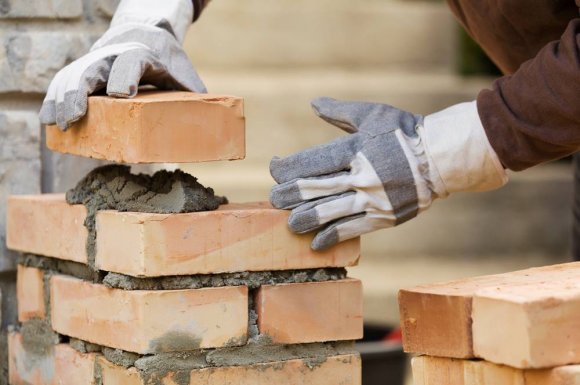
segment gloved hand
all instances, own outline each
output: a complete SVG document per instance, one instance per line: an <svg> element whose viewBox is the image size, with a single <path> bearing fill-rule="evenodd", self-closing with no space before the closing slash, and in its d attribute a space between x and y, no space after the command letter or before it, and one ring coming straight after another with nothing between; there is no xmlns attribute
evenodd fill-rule
<svg viewBox="0 0 580 385"><path fill-rule="evenodd" d="M297 234L319 230L312 243L313 250L326 249L342 241L382 228L392 227L404 223L429 207L434 199L445 197L454 191L482 191L502 187L507 181L505 171L488 141L477 112L475 102L461 104L424 118L383 104L338 101L328 98L320 98L313 101L312 106L317 116L351 134L325 144L283 158L273 157L270 166L271 174L278 184L271 189L271 202L276 208L293 209L289 219L289 228Z"/></svg>
<svg viewBox="0 0 580 385"><path fill-rule="evenodd" d="M193 67L181 46L187 30L193 19L193 4L191 0L122 0L115 14L109 30L94 44L89 53L59 71L50 85L40 113L40 119L43 124L56 124L65 131L70 125L84 116L87 110L87 97L95 91L105 87L108 95L123 98L129 98L136 95L139 84L150 84L162 89L170 89L200 92L206 92L205 86Z"/></svg>

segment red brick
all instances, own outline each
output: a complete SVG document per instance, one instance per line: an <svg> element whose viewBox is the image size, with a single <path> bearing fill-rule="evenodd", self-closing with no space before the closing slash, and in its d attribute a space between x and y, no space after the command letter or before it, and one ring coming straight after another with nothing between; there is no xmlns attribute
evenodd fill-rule
<svg viewBox="0 0 580 385"><path fill-rule="evenodd" d="M211 348L240 345L246 343L248 319L248 290L246 286L180 290L152 291L127 291L109 288L77 279L63 276L53 276L51 280L51 317L53 329L62 334L105 346L143 354Z"/></svg>
<svg viewBox="0 0 580 385"><path fill-rule="evenodd" d="M9 385L95 385L94 374L95 360L98 355L94 353L82 354L65 344L56 345L42 353L28 351L23 343L22 336L17 333L9 333L8 337L9 351Z"/></svg>
<svg viewBox="0 0 580 385"><path fill-rule="evenodd" d="M414 357L412 362L414 385L576 385L580 384L580 365L572 366L564 366L540 370L524 370L479 360L477 361L425 356Z"/></svg>
<svg viewBox="0 0 580 385"><path fill-rule="evenodd" d="M313 235L294 235L287 228L288 211L273 209L268 203L226 204L216 211L182 214L170 214L125 213L110 211L100 212L97 216L97 247L96 264L101 270L116 272L133 276L155 276L208 274L226 272L284 270L353 266L357 264L360 253L360 239L355 239L344 242L324 252L316 252L309 249ZM8 244L11 249L85 263L87 259L85 245L88 233L83 225L86 214L85 207L67 205L62 195L42 195L11 197L8 206Z"/></svg>
<svg viewBox="0 0 580 385"><path fill-rule="evenodd" d="M86 208L81 205L72 206L68 205L61 194L49 194L45 195L21 196L9 197L7 207L7 245L10 249L67 260L83 263L87 263L86 244L88 233L83 225L86 215Z"/></svg>
<svg viewBox="0 0 580 385"><path fill-rule="evenodd" d="M528 284L537 284L547 280L568 281L575 281L580 274L580 262L529 269L510 273L464 279L455 281L421 286L399 291L399 303L404 346L407 352L446 357L463 358L475 358L472 326L473 322L472 316L473 298L477 292L483 289L505 288L511 285ZM492 323L497 326L495 319Z"/></svg>
<svg viewBox="0 0 580 385"><path fill-rule="evenodd" d="M142 92L134 99L122 99L103 96L94 96L89 98L88 114L64 133L55 126L47 127L46 137L48 148L54 151L123 163L195 162L243 159L245 155L245 124L243 100L238 97L188 93L190 92Z"/></svg>
<svg viewBox="0 0 580 385"><path fill-rule="evenodd" d="M335 355L320 364L312 365L306 360L299 359L287 361L255 364L246 366L210 368L195 370L191 371L189 385L263 385L280 384L303 385L361 385L361 363L359 355ZM128 369L114 365L102 358L100 364L102 371L103 385L144 385L145 382L134 368ZM168 385L176 384L173 378L175 373L170 371L163 379L163 384Z"/></svg>
<svg viewBox="0 0 580 385"><path fill-rule="evenodd" d="M260 333L269 337L276 343L284 343L288 344L361 339L363 335L362 300L362 285L359 280L351 279L346 280L311 283L300 283L262 286L259 290L256 303Z"/></svg>
<svg viewBox="0 0 580 385"><path fill-rule="evenodd" d="M46 314L45 304L44 277L43 271L38 269L19 265L17 269L17 296L18 316L19 322L24 322L34 318L44 318Z"/></svg>

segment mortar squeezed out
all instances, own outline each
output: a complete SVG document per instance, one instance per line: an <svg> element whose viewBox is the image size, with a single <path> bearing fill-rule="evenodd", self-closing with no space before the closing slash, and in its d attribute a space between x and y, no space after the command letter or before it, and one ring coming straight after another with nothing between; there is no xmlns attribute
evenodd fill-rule
<svg viewBox="0 0 580 385"><path fill-rule="evenodd" d="M66 201L70 204L84 204L87 209L87 217L84 224L90 233L87 242L87 251L90 266L94 266L96 235L95 217L99 210L110 210L153 213L181 213L216 210L221 205L227 203L227 198L216 196L212 188L207 188L200 184L196 178L179 170L172 172L163 170L156 172L153 176L142 174L131 174L129 166L119 165L108 165L94 169L78 183L76 187L66 192Z"/></svg>

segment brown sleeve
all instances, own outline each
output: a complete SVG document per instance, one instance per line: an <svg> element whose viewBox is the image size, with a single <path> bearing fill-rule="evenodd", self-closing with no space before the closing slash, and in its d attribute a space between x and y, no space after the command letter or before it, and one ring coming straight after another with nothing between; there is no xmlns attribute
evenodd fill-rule
<svg viewBox="0 0 580 385"><path fill-rule="evenodd" d="M447 0L452 11L466 30L505 74L513 73L526 61L534 57L548 43L559 39L569 22L579 15L580 0L525 0Z"/></svg>
<svg viewBox="0 0 580 385"><path fill-rule="evenodd" d="M492 90L485 90L480 93L477 100L479 114L488 137L504 166L513 170L522 170L537 164L567 156L580 150L580 17L570 21L561 39L548 44L532 59L526 62L512 75L502 77L495 82Z"/></svg>
<svg viewBox="0 0 580 385"><path fill-rule="evenodd" d="M211 0L191 0L193 1L194 9L194 16L193 21L195 22L200 16L203 10L209 2Z"/></svg>

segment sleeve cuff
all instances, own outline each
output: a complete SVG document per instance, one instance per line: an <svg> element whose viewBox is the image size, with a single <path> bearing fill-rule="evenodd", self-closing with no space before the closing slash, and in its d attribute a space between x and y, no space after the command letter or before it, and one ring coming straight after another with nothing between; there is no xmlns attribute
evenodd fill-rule
<svg viewBox="0 0 580 385"><path fill-rule="evenodd" d="M426 150L429 161L429 166L438 176L445 194L461 191L486 191L496 189L506 184L508 180L506 172L488 139L478 114L476 101L456 105L425 117L423 126L419 128Z"/></svg>

